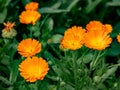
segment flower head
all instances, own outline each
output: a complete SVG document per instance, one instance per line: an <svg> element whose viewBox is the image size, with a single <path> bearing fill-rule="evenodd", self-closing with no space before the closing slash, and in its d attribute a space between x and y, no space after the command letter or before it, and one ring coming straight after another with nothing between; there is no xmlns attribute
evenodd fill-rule
<svg viewBox="0 0 120 90"><path fill-rule="evenodd" d="M86 47L98 50L102 50L109 46L109 45L112 41L112 37L111 39L110 35L107 34L109 33L102 31L90 31L92 32L87 32L85 36L85 45Z"/></svg>
<svg viewBox="0 0 120 90"><path fill-rule="evenodd" d="M41 42L40 44L37 40L29 38L28 39L22 40L18 45L17 49L19 54L23 56L24 57L28 57L33 56L41 51Z"/></svg>
<svg viewBox="0 0 120 90"><path fill-rule="evenodd" d="M120 44L120 34L118 34L117 36L117 40Z"/></svg>
<svg viewBox="0 0 120 90"><path fill-rule="evenodd" d="M26 3L25 9L28 10L38 10L38 8L39 4L36 2L31 2L27 4Z"/></svg>
<svg viewBox="0 0 120 90"><path fill-rule="evenodd" d="M23 11L19 17L21 23L26 24L33 24L33 26L40 17L41 17L41 15L38 11L34 11L26 10L28 11Z"/></svg>
<svg viewBox="0 0 120 90"><path fill-rule="evenodd" d="M81 48L84 42L83 40L84 40L85 31L86 30L82 29L82 27L72 26L74 27L72 27L66 30L68 31L65 31L64 36L61 41L60 44L61 47L67 49L75 50Z"/></svg>
<svg viewBox="0 0 120 90"><path fill-rule="evenodd" d="M111 33L112 29L112 26L110 24L106 24L104 25L99 21L97 21L93 20L95 21L90 21L86 26L87 31L104 31L108 33Z"/></svg>
<svg viewBox="0 0 120 90"><path fill-rule="evenodd" d="M15 27L15 22L13 22L13 23L8 21L7 23L3 23L5 27L6 30L9 31L12 29L13 29L14 25Z"/></svg>
<svg viewBox="0 0 120 90"><path fill-rule="evenodd" d="M2 31L2 37L5 38L12 38L17 35L17 33L15 29L13 27L15 26L15 22L13 23L8 21L7 23L3 23L5 27Z"/></svg>
<svg viewBox="0 0 120 90"><path fill-rule="evenodd" d="M103 24L99 21L97 21L93 20L95 21L90 21L86 26L87 31L101 31L103 27Z"/></svg>
<svg viewBox="0 0 120 90"><path fill-rule="evenodd" d="M23 61L22 62L19 66L20 75L27 81L30 82L34 82L38 80L43 80L45 76L48 72L49 69L48 64L44 59L40 57L41 58L39 58L35 56L31 58L29 57L27 58Z"/></svg>

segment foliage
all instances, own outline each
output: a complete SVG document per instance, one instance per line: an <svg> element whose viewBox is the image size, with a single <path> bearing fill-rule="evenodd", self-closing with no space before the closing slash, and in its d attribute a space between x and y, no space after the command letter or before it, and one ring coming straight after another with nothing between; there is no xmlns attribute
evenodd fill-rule
<svg viewBox="0 0 120 90"><path fill-rule="evenodd" d="M0 31L1 29L0 36L0 89L3 90L119 90L120 88L120 43L118 43L116 38L120 31L120 19L119 21L120 13L120 0L0 0ZM85 28L89 21L93 21L91 20L96 20L100 21L104 24L105 23L111 24L113 28L112 33L109 35L112 37L112 41L111 46L101 51L90 49L84 46L82 48L75 50L62 50L60 47L60 42L64 35L64 32L69 28L75 25L77 26L81 26ZM42 48L41 52L36 55L36 56L45 58L44 59L48 62L50 70L43 80L39 80L35 82L31 83L25 81L23 77L22 78L18 69L20 63L26 58L19 55L17 49L19 42L27 38L34 38L38 40L42 44ZM19 19L19 15L20 15L22 11L25 11L25 5L33 1L40 3L39 4L38 12L41 14L41 17L34 25L30 24L22 24ZM16 26L13 27L17 31L17 35L11 39L12 38L2 38L2 31L4 27L3 23L8 21L15 22Z"/></svg>

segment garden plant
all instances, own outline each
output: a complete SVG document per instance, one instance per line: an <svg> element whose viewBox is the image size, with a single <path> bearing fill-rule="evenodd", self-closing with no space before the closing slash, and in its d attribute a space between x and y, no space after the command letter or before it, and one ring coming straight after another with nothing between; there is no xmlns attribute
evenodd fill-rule
<svg viewBox="0 0 120 90"><path fill-rule="evenodd" d="M120 0L0 0L0 90L120 90Z"/></svg>

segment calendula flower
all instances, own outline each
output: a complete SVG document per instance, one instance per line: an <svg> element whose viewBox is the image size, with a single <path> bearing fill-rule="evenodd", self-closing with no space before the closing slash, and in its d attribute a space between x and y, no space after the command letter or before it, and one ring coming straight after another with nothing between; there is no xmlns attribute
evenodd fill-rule
<svg viewBox="0 0 120 90"><path fill-rule="evenodd" d="M27 4L26 3L25 9L28 10L38 10L38 8L39 4L36 2L31 2Z"/></svg>
<svg viewBox="0 0 120 90"><path fill-rule="evenodd" d="M36 22L41 16L41 15L38 11L34 11L26 10L28 11L23 11L19 17L20 22L24 24L33 24L33 26Z"/></svg>
<svg viewBox="0 0 120 90"><path fill-rule="evenodd" d="M26 58L23 62L22 60L22 64L21 62L19 66L20 75L28 82L34 82L38 80L43 80L45 76L48 72L49 69L48 64L44 59L40 57L41 58L39 58L35 56L31 57L30 59L30 57Z"/></svg>
<svg viewBox="0 0 120 90"><path fill-rule="evenodd" d="M112 26L110 24L106 24L103 26L103 30L109 33L113 32L112 31Z"/></svg>
<svg viewBox="0 0 120 90"><path fill-rule="evenodd" d="M117 36L117 40L120 44L120 34L118 34Z"/></svg>
<svg viewBox="0 0 120 90"><path fill-rule="evenodd" d="M84 41L85 29L82 29L84 28L77 26L79 27L75 26L74 26L68 29L67 30L66 32L65 30L64 36L61 41L60 44L61 47L67 49L75 50L81 48L84 42L83 39Z"/></svg>
<svg viewBox="0 0 120 90"><path fill-rule="evenodd" d="M90 31L92 32L87 32L85 36L85 45L86 47L98 50L102 50L109 46L111 43L112 41L112 37L111 39L110 35L107 34L109 33L102 31Z"/></svg>
<svg viewBox="0 0 120 90"><path fill-rule="evenodd" d="M15 29L13 27L15 26L15 22L13 22L13 23L8 21L7 23L3 23L5 27L2 31L2 37L5 38L12 38L17 35L17 33Z"/></svg>
<svg viewBox="0 0 120 90"><path fill-rule="evenodd" d="M97 21L93 20L95 21L90 21L86 26L87 31L101 31L103 28L103 24L99 21Z"/></svg>
<svg viewBox="0 0 120 90"><path fill-rule="evenodd" d="M87 31L104 31L110 33L111 33L112 29L112 26L109 24L107 24L103 25L100 21L96 21L94 20L95 21L90 21L86 26Z"/></svg>
<svg viewBox="0 0 120 90"><path fill-rule="evenodd" d="M41 43L40 43L35 39L27 38L29 39L22 40L18 45L17 49L19 54L23 56L24 57L28 57L33 56L41 51Z"/></svg>

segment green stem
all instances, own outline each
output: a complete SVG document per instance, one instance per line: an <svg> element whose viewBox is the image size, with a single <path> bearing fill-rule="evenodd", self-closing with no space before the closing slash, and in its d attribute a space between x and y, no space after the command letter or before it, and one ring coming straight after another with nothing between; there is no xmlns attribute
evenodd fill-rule
<svg viewBox="0 0 120 90"><path fill-rule="evenodd" d="M101 52L99 52L93 64L93 66L97 66L96 65L99 59L100 55Z"/></svg>
<svg viewBox="0 0 120 90"><path fill-rule="evenodd" d="M38 83L39 82L35 82L34 86L34 90L38 90L38 85L37 87Z"/></svg>
<svg viewBox="0 0 120 90"><path fill-rule="evenodd" d="M73 70L75 83L75 90L78 90L77 87L78 89L77 84L77 65L75 57L74 52L72 52L72 56L73 66Z"/></svg>
<svg viewBox="0 0 120 90"><path fill-rule="evenodd" d="M50 46L55 53L56 53L59 58L63 59L63 58L58 50L56 50L51 44Z"/></svg>
<svg viewBox="0 0 120 90"><path fill-rule="evenodd" d="M95 56L93 57L94 59L92 63L91 64L91 69L95 69L94 68L97 64L99 59L102 55L101 56L101 51L97 52L96 51L94 55L97 55L95 59Z"/></svg>
<svg viewBox="0 0 120 90"><path fill-rule="evenodd" d="M43 21L42 21L40 25L40 30L48 18L49 16L49 14L47 14Z"/></svg>
<svg viewBox="0 0 120 90"><path fill-rule="evenodd" d="M118 66L116 67L120 66L120 62L119 64L115 64L110 66L107 67L109 68L115 67Z"/></svg>

